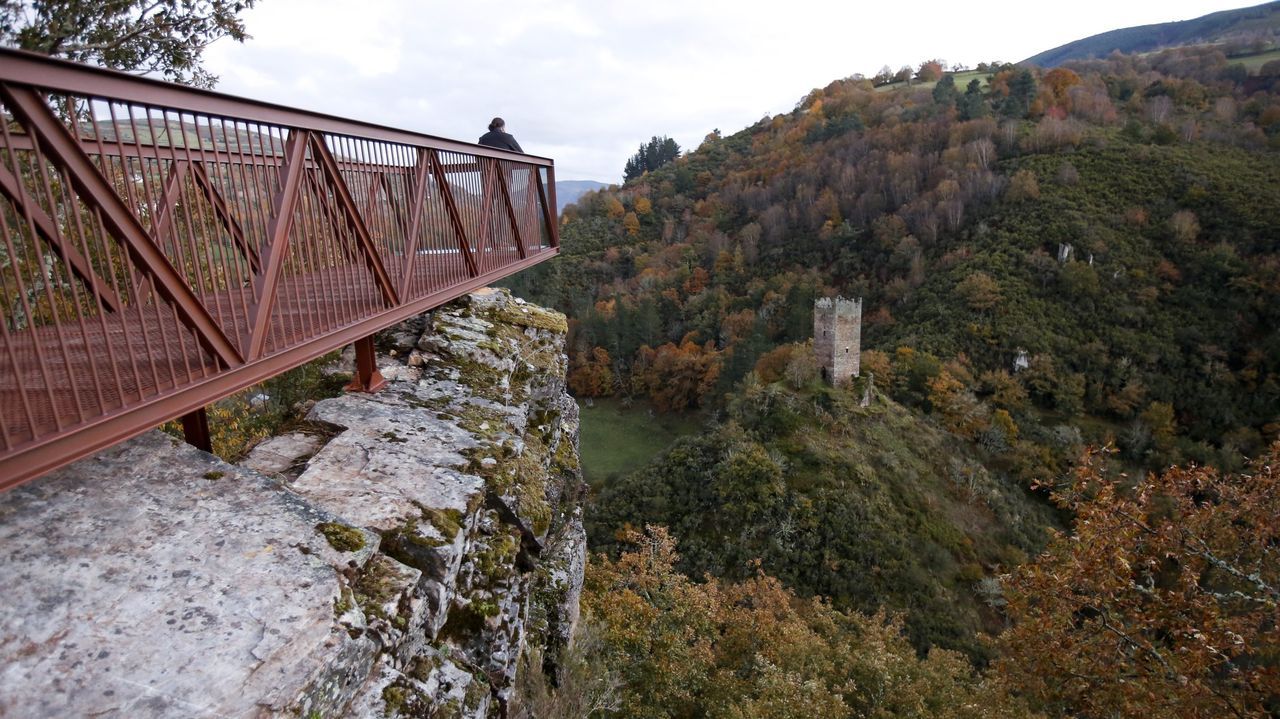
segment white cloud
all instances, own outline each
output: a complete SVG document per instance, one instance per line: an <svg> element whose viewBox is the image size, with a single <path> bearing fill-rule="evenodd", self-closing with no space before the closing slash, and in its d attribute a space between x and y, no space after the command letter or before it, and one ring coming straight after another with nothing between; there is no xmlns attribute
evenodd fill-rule
<svg viewBox="0 0 1280 719"><path fill-rule="evenodd" d="M242 45L223 40L208 50L208 67L222 78L223 91L448 137L474 141L493 115L502 115L527 151L556 158L558 178L617 181L626 157L653 134L669 134L685 147L696 147L712 128L733 132L769 114L787 111L811 89L854 73L874 74L885 63L896 68L938 56L950 62L1015 61L1063 43L1109 29L1179 19L1249 3L1196 0L1125 3L1079 0L1067 12L1057 5L995 0L980 5L922 0L908 5L793 0L767 3L720 0L653 0L644 3L573 0L532 0L510 4L421 2L413 0L264 0L244 16L252 39Z"/></svg>

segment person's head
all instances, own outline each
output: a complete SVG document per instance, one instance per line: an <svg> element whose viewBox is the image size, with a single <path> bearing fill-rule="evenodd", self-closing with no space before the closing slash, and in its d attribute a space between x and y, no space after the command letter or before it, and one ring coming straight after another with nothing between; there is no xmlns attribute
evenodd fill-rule
<svg viewBox="0 0 1280 719"><path fill-rule="evenodd" d="M505 121L500 117L494 117L488 126L489 131L503 131L505 128Z"/></svg>

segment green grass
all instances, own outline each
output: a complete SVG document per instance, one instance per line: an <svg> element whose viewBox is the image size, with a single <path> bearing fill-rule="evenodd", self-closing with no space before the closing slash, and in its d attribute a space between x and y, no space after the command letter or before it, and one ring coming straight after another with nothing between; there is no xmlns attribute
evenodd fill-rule
<svg viewBox="0 0 1280 719"><path fill-rule="evenodd" d="M1228 62L1233 64L1238 63L1242 64L1248 69L1251 74L1256 74L1264 64L1273 60L1280 60L1280 49L1270 51L1251 55L1235 56L1228 58Z"/></svg>
<svg viewBox="0 0 1280 719"><path fill-rule="evenodd" d="M974 79L978 80L984 89L988 84L988 79L992 73L973 70L956 73L946 73L954 76L955 85L959 92L963 93L970 81ZM878 92L886 92L901 89L908 87L906 83L897 82L879 86L874 89ZM934 82L919 82L913 80L909 87L920 89L931 89L938 83Z"/></svg>
<svg viewBox="0 0 1280 719"><path fill-rule="evenodd" d="M584 477L592 486L599 486L612 476L627 474L642 467L664 450L679 437L699 431L704 419L698 414L651 414L649 404L638 402L627 408L618 399L597 399L591 407L581 401L581 416L580 459Z"/></svg>

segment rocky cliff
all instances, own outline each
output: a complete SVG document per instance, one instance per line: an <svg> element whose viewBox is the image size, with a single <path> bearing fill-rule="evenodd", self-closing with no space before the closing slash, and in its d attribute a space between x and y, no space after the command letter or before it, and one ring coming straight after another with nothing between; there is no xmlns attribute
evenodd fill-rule
<svg viewBox="0 0 1280 719"><path fill-rule="evenodd" d="M237 467L157 433L145 435L0 496L0 568L8 586L0 618L0 716L114 716L483 717L507 714L520 672L556 672L554 658L572 634L585 557L577 460L577 407L565 391L564 318L497 291L484 290L385 333L387 387L373 395L350 394L316 403L300 431L267 441Z"/></svg>

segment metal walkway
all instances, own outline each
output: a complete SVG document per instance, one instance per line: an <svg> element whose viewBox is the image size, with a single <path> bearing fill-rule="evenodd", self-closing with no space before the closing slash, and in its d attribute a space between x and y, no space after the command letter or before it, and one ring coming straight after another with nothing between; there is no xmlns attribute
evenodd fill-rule
<svg viewBox="0 0 1280 719"><path fill-rule="evenodd" d="M557 254L553 161L129 76L0 48L0 487L0 491L176 417L182 417L191 442L208 445L202 406L354 341L358 351L357 387L371 390L378 382L370 337L381 329Z"/></svg>

